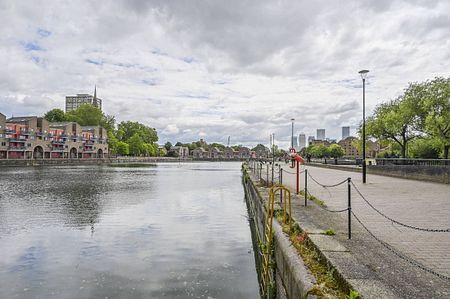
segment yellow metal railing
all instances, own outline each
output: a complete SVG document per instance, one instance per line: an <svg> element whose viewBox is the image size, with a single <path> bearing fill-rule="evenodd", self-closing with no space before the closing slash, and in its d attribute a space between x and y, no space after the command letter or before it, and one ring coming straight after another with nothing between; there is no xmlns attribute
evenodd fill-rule
<svg viewBox="0 0 450 299"><path fill-rule="evenodd" d="M273 224L275 196L279 192L282 200L283 218L284 223L288 222L289 226L289 230L291 230L291 193L287 188L280 184L276 184L271 187L269 193L269 197L266 210L265 226L264 233L265 242L262 248L262 254L263 258L262 263L261 284L261 291L263 296L267 294L269 287L270 282L274 281L274 278L272 277L271 264L272 253L273 239Z"/></svg>

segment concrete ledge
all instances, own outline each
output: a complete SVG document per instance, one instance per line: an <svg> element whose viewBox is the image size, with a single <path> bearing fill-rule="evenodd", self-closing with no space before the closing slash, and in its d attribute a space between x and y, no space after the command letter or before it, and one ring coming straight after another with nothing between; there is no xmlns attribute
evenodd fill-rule
<svg viewBox="0 0 450 299"><path fill-rule="evenodd" d="M310 289L316 284L316 280L309 270L306 267L303 261L300 257L296 249L292 245L290 241L283 232L281 227L275 220L273 224L275 245L275 257L277 270L280 274L284 287L289 298L304 298Z"/></svg>

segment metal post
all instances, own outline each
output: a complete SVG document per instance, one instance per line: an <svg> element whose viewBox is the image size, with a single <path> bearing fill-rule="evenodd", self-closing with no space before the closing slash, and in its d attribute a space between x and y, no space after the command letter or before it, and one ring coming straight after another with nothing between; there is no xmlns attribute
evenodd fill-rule
<svg viewBox="0 0 450 299"><path fill-rule="evenodd" d="M282 185L282 174L283 168L282 170L281 165L279 165L279 184ZM282 194L283 192L280 191L280 201L281 205L283 201Z"/></svg>
<svg viewBox="0 0 450 299"><path fill-rule="evenodd" d="M363 78L363 148L362 155L363 155L362 159L363 165L362 164L363 179L362 177L363 183L366 183L366 154L365 143L366 139L365 132L365 78Z"/></svg>
<svg viewBox="0 0 450 299"><path fill-rule="evenodd" d="M305 197L304 195L305 203L305 208L307 205L307 191L308 193L307 188L307 178L308 180L307 175L308 177L307 173L307 169L305 169Z"/></svg>
<svg viewBox="0 0 450 299"><path fill-rule="evenodd" d="M347 180L348 186L348 239L351 239L351 180L350 176Z"/></svg>
<svg viewBox="0 0 450 299"><path fill-rule="evenodd" d="M259 181L261 181L262 169L262 164L260 161L259 166L260 166L259 169Z"/></svg>
<svg viewBox="0 0 450 299"><path fill-rule="evenodd" d="M270 165L266 164L266 187L270 186L269 185L269 166Z"/></svg>
<svg viewBox="0 0 450 299"><path fill-rule="evenodd" d="M274 183L274 164L272 161L272 179L271 184L273 187Z"/></svg>
<svg viewBox="0 0 450 299"><path fill-rule="evenodd" d="M296 194L300 193L299 192L299 162L297 159L296 164L297 167L296 180L297 178L296 183Z"/></svg>

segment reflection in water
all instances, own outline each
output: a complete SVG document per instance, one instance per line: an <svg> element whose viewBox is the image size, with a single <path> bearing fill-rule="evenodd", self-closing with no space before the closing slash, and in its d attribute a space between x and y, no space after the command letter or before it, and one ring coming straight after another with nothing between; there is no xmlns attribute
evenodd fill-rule
<svg viewBox="0 0 450 299"><path fill-rule="evenodd" d="M0 174L1 187L0 204L0 298L187 298L258 298L258 288L252 253L252 245L241 184L240 183L240 163L194 163L190 164L161 164L156 167L108 167L2 168Z"/></svg>

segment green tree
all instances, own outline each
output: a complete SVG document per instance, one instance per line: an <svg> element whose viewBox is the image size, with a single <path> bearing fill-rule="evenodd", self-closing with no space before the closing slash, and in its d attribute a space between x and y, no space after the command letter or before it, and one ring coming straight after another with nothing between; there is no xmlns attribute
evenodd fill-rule
<svg viewBox="0 0 450 299"><path fill-rule="evenodd" d="M439 148L439 144L435 143L437 142L431 138L418 138L410 143L409 148L409 153L412 158L427 159L435 159L439 158L440 149Z"/></svg>
<svg viewBox="0 0 450 299"><path fill-rule="evenodd" d="M129 145L127 143L120 141L117 144L117 148L116 153L119 155L129 155Z"/></svg>
<svg viewBox="0 0 450 299"><path fill-rule="evenodd" d="M129 151L130 155L138 156L142 154L144 154L145 151L144 142L141 137L138 133L135 133L132 137L127 140L127 142L129 146Z"/></svg>
<svg viewBox="0 0 450 299"><path fill-rule="evenodd" d="M306 151L306 153L311 155L313 157L317 158L321 158L328 157L329 155L328 149L325 145L321 144L312 144L310 145L309 145Z"/></svg>
<svg viewBox="0 0 450 299"><path fill-rule="evenodd" d="M114 132L115 130L116 121L114 116L110 115L105 115L103 114L102 118L99 124L100 126L104 128L109 132Z"/></svg>
<svg viewBox="0 0 450 299"><path fill-rule="evenodd" d="M118 133L117 135L120 140L125 141L129 139L136 134L141 138L144 143L153 143L158 141L157 133L155 129L144 125L138 122L126 121L127 122L122 122L118 124Z"/></svg>
<svg viewBox="0 0 450 299"><path fill-rule="evenodd" d="M107 131L108 140L109 152L113 154L117 154L118 145L119 141L116 137L112 131Z"/></svg>
<svg viewBox="0 0 450 299"><path fill-rule="evenodd" d="M72 121L76 122L82 126L96 126L100 125L102 121L104 116L101 110L93 105L86 104L81 105L75 110L66 113L66 117L68 121Z"/></svg>
<svg viewBox="0 0 450 299"><path fill-rule="evenodd" d="M366 122L366 132L368 137L372 137L383 140L391 140L397 143L401 148L401 156L405 158L406 156L406 150L408 142L420 135L418 131L418 120L417 113L419 110L419 104L417 101L411 100L402 101L402 97L398 98L398 99L385 103L380 104L375 108L374 115L368 118Z"/></svg>
<svg viewBox="0 0 450 299"><path fill-rule="evenodd" d="M50 122L62 122L66 121L66 116L63 110L56 108L47 112L44 116L45 119Z"/></svg>
<svg viewBox="0 0 450 299"><path fill-rule="evenodd" d="M172 146L171 142L166 142L164 146L167 152L169 152Z"/></svg>
<svg viewBox="0 0 450 299"><path fill-rule="evenodd" d="M435 78L434 80L421 84L417 84L419 88L423 90L421 101L422 111L424 111L423 115L424 131L432 137L443 149L443 157L448 160L450 144L450 78Z"/></svg>
<svg viewBox="0 0 450 299"><path fill-rule="evenodd" d="M343 156L344 156L344 151L340 145L336 144L331 144L328 149L329 155L334 158L339 158Z"/></svg>

